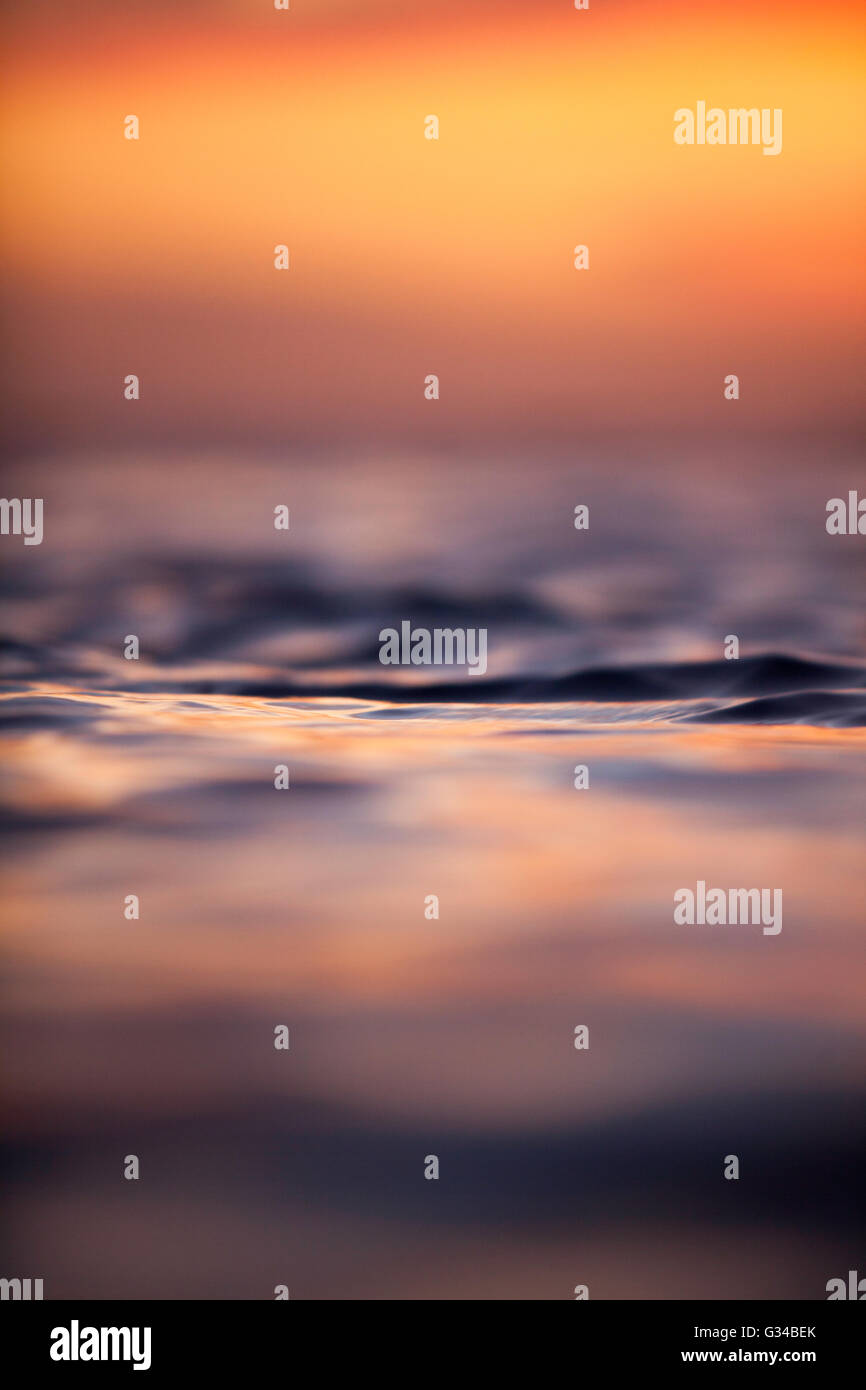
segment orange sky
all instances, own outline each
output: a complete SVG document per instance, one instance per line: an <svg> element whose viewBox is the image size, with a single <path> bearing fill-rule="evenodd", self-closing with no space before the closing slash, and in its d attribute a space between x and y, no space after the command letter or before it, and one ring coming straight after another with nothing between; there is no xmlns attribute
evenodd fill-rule
<svg viewBox="0 0 866 1390"><path fill-rule="evenodd" d="M427 431L421 385L430 371L443 380L437 427L494 434L541 419L556 430L621 421L653 426L726 419L720 383L728 371L742 376L737 426L850 425L859 417L863 297L863 21L854 4L715 6L596 4L585 14L561 4L371 5L294 3L288 16L248 3L127 12L92 3L74 26L60 7L49 25L38 4L8 27L13 70L2 101L8 202L4 252L12 267L13 389L22 417L50 415L64 438L84 427L113 431L109 396L119 374L140 368L147 381L147 427L166 430L178 419L321 434L331 429ZM681 148L673 143L673 111L703 98L711 105L783 108L784 147L776 159L755 148ZM139 142L123 140L123 117L132 112L142 121ZM273 271L273 246L290 245L291 272ZM590 272L573 270L572 247L590 246ZM423 139L424 116L440 117L440 141Z"/></svg>

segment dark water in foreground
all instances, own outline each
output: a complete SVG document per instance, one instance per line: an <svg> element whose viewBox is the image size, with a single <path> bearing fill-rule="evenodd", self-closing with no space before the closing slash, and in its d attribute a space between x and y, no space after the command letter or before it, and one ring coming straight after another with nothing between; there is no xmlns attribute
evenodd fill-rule
<svg viewBox="0 0 866 1390"><path fill-rule="evenodd" d="M61 559L48 544L13 573L3 715L7 772L2 803L11 848L6 877L7 1273L44 1278L47 1298L268 1298L280 1282L297 1298L567 1298L583 1282L593 1298L823 1298L826 1281L862 1264L865 672L854 658L856 616L834 571L816 560L795 633L780 577L794 571L794 549L774 554L773 583L761 591L743 553L753 639L740 663L724 663L708 632L737 632L731 588L713 572L701 597L683 576L702 573L693 539L668 556L637 523L626 560L599 553L578 565L537 534L523 556L518 522L501 517L484 566L456 536L449 594L408 567L382 546L361 563L363 523L357 522L353 566L234 552L225 537L195 563L172 541L91 534L71 504ZM430 622L460 615L491 628L491 670L458 688L388 686L374 642L385 616ZM675 925L672 894L701 880L721 886L782 888L784 927ZM118 655L128 632L143 639L138 665ZM274 1051L274 1025L290 1026L290 1051ZM121 1177L126 1154L142 1162L137 1184ZM290 767L291 790L274 790L275 765ZM722 1178L728 1154L740 1156L740 1181ZM573 1049L577 1024L590 1026L590 1050ZM422 1178L428 1154L440 1158L440 1181ZM127 894L140 896L140 920L123 917ZM575 765L589 767L590 789L574 790ZM439 920L424 917L428 894L439 896Z"/></svg>

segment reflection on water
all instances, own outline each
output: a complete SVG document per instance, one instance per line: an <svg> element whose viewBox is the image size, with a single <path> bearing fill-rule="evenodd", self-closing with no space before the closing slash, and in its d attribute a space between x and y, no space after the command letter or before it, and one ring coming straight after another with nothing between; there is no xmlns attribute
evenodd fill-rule
<svg viewBox="0 0 866 1390"><path fill-rule="evenodd" d="M45 497L44 545L7 552L0 704L6 771L1 808L10 846L6 879L8 1272L45 1278L46 1296L269 1298L279 1282L296 1297L567 1298L579 1282L595 1297L823 1297L827 1280L857 1265L863 1250L857 1202L864 1064L862 904L866 691L857 538L832 541L823 528L826 477L752 458L728 460L721 489L714 460L633 458L624 495L621 460L583 452L580 463L440 462L226 458L30 461L7 494ZM406 619L420 626L488 627L490 664L484 679L379 664L378 631ZM695 883L784 890L784 930L675 926L673 893ZM741 661L722 661L722 639L740 633ZM573 531L575 502L591 506L590 531ZM273 507L291 504L291 531L274 531ZM140 1182L122 1180L123 1157L140 1156ZM440 1156L440 1182L423 1180L424 1157ZM721 1176L729 1153L741 1157L739 1183ZM290 1052L273 1049L275 1025L290 1027ZM141 660L122 659L128 633L140 636ZM579 1024L590 1027L589 1051L572 1046ZM277 765L290 768L290 790L274 789ZM127 895L140 897L140 919L123 917ZM589 790L574 789L576 765L589 767ZM440 918L424 917L427 895L439 895Z"/></svg>
<svg viewBox="0 0 866 1390"><path fill-rule="evenodd" d="M824 1283L856 1257L856 1156L863 1137L862 791L866 741L860 729L700 724L684 716L712 705L707 699L652 704L447 705L106 691L46 682L7 693L5 818L16 831L6 884L12 1265L41 1274L50 1297L267 1297L283 1281L296 1297L566 1297L579 1281L596 1297L823 1297ZM773 939L754 927L675 927L671 895L700 878L723 885L783 887L784 931ZM120 1177L126 1153L142 1159L138 1185ZM722 1180L726 1154L741 1156L741 1182ZM291 1027L291 1051L273 1050L275 1024ZM426 1154L441 1158L440 1183L423 1181ZM590 1051L574 1051L575 1025L590 1026ZM289 765L291 789L274 790L274 767ZM590 767L590 789L574 790L574 765ZM138 894L141 920L124 920L123 901ZM440 919L425 919L426 895L439 896Z"/></svg>

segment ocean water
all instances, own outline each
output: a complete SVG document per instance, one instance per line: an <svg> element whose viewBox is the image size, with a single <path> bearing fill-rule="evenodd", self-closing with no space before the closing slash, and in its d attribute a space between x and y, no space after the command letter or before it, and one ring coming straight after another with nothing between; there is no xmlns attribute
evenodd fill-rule
<svg viewBox="0 0 866 1390"><path fill-rule="evenodd" d="M220 458L120 467L113 461L30 464L47 502L44 545L15 553L6 580L3 816L7 831L4 1031L9 1267L44 1280L49 1298L270 1298L281 1283L297 1298L569 1298L584 1283L593 1298L815 1298L862 1258L864 1113L864 801L866 682L855 548L826 536L819 478L787 493L770 469L723 512L686 470L650 472L626 501L607 461L549 465L528 494L524 467L467 469L459 479L430 463L329 460L327 467ZM416 624L488 628L488 673L382 667L377 633L406 619ZM673 894L702 880L709 886L783 889L783 927L677 925ZM291 506L290 532L275 534L270 518L280 502ZM590 503L590 532L573 531L576 503ZM740 634L741 660L723 660L724 637ZM140 637L140 661L121 656L128 633ZM128 1154L140 1157L140 1181L122 1178ZM274 1027L289 1026L290 1050L274 1050ZM739 1182L722 1176L730 1154L740 1157ZM439 1182L423 1179L428 1155L439 1157ZM140 898L139 920L124 918L126 895ZM274 768L285 764L291 788L275 790ZM589 1050L573 1047L578 1025L589 1027ZM575 767L589 768L589 788L575 789Z"/></svg>

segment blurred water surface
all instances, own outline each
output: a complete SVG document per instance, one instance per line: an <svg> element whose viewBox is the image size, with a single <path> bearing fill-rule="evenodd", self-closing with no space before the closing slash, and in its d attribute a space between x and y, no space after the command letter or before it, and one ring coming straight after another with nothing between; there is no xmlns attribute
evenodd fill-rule
<svg viewBox="0 0 866 1390"><path fill-rule="evenodd" d="M823 1298L826 1281L856 1265L863 1238L858 1162L863 1150L863 667L857 659L857 615L840 578L853 554L826 548L804 503L786 531L732 529L723 555L708 545L697 518L672 533L669 509L696 497L656 478L641 516L614 512L614 490L595 478L593 525L613 516L617 539L597 545L572 531L569 510L586 492L555 472L530 508L507 475L490 513L457 508L453 492L422 476L417 530L378 521L368 543L351 485L251 468L241 504L232 503L225 468L194 510L199 474L157 474L113 527L119 483L112 473L65 474L47 488L45 545L18 554L9 569L3 722L6 770L6 1174L12 1198L8 1267L46 1279L47 1297L267 1298L283 1282L295 1298L567 1298L579 1282L595 1297ZM446 670L392 671L377 662L377 630L388 619L489 626L491 667L484 681ZM696 883L784 889L784 928L674 926L673 892ZM720 662L720 634L744 635L742 663ZM268 517L280 501L293 505L290 533L277 536ZM401 515L400 485L372 492L382 511ZM122 1180L123 1156L140 1155L141 1181ZM122 660L123 638L140 635L142 661ZM724 1157L740 1156L741 1181L723 1181ZM424 1157L440 1156L440 1182L423 1181ZM291 1028L289 1053L272 1047L278 1023ZM590 1026L590 1050L573 1049L575 1025ZM124 920L123 901L138 894L141 920ZM290 767L290 790L274 790L276 765ZM590 768L590 789L574 789L576 765ZM791 618L794 572L807 596ZM436 893L441 916L425 919L425 896Z"/></svg>

